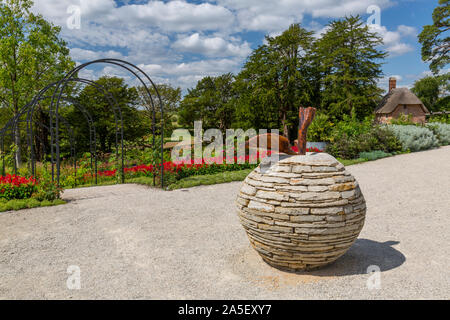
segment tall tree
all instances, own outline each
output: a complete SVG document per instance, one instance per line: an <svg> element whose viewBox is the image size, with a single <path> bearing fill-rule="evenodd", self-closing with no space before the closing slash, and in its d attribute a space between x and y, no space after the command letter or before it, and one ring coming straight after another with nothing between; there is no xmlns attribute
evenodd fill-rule
<svg viewBox="0 0 450 320"><path fill-rule="evenodd" d="M439 98L440 89L440 85L438 79L432 76L428 76L416 81L411 91L418 96L427 108L431 111L436 111L434 108Z"/></svg>
<svg viewBox="0 0 450 320"><path fill-rule="evenodd" d="M164 114L164 126L165 136L170 136L175 126L175 122L177 121L176 116L181 100L181 88L175 88L168 84L157 84L156 86L162 102ZM153 106L155 107L155 129L159 132L161 124L161 116L160 107L157 94L153 87L148 87L152 96L153 101L153 105L152 104L144 87L138 87L139 99L139 103L145 108L148 121L152 124L153 118Z"/></svg>
<svg viewBox="0 0 450 320"><path fill-rule="evenodd" d="M439 76L428 76L418 80L414 84L412 90L421 100L430 111L448 110L450 105L449 101L450 81L450 73Z"/></svg>
<svg viewBox="0 0 450 320"><path fill-rule="evenodd" d="M270 73L273 63L270 59L269 48L267 45L263 45L253 51L240 73L236 76L236 80L233 87L237 97L234 103L236 116L232 126L236 128L241 128L245 129L254 128L267 128L280 129L279 115L274 86Z"/></svg>
<svg viewBox="0 0 450 320"><path fill-rule="evenodd" d="M419 35L419 41L422 45L422 60L425 61L430 62L430 69L435 75L437 73L450 62L450 36L449 32L450 28L450 0L439 0L439 5L434 10L432 16L433 24L424 26L422 31Z"/></svg>
<svg viewBox="0 0 450 320"><path fill-rule="evenodd" d="M63 40L59 37L60 29L43 19L42 15L36 15L30 12L33 2L29 0L0 0L0 102L2 109L7 110L13 117L17 114L21 107L31 100L34 95L47 84L58 80L67 71L74 67L74 63L69 56L69 50ZM14 134L15 143L18 147L16 154L16 162L20 166L21 162L20 133L19 128Z"/></svg>
<svg viewBox="0 0 450 320"><path fill-rule="evenodd" d="M100 85L114 98L120 108L123 120L124 135L124 139L128 141L136 141L144 135L150 132L151 127L145 119L143 111L139 110L139 99L137 90L133 87L128 87L123 78L111 77L102 77L95 82ZM118 110L114 111L109 101L103 92L92 86L86 86L81 91L76 99L80 105L84 106L92 117L96 131L97 136L98 150L102 152L112 152L115 146L116 118L120 130L120 114ZM89 132L88 124L83 115L77 108L69 108L66 116L72 125L74 124L76 139L79 145L84 146L84 150L79 151L89 151Z"/></svg>
<svg viewBox="0 0 450 320"><path fill-rule="evenodd" d="M381 94L381 90L377 86L378 79L382 76L381 62L388 54L378 48L382 43L381 37L374 32L370 31L369 27L362 22L359 16L351 16L340 20L332 21L324 34L316 43L316 58L319 62L322 78L321 83L322 87L321 108L325 109L328 114L339 119L345 114L352 115L360 118L372 113Z"/></svg>
<svg viewBox="0 0 450 320"><path fill-rule="evenodd" d="M297 24L293 24L278 37L266 37L267 44L261 46L252 53L241 72L237 77L236 87L242 96L237 105L240 121L249 121L253 125L268 128L264 125L275 125L282 130L284 136L289 139L292 133L296 131L296 125L298 121L298 106L310 104L313 99L313 83L311 79L311 64L310 55L313 44L313 32L308 31Z"/></svg>
<svg viewBox="0 0 450 320"><path fill-rule="evenodd" d="M233 75L230 73L215 77L206 77L198 82L195 88L188 90L188 94L184 98L181 103L179 113L179 119L180 123L193 128L193 122L199 120L203 121L203 128L217 128L224 131L231 126L234 110L231 104L233 97Z"/></svg>

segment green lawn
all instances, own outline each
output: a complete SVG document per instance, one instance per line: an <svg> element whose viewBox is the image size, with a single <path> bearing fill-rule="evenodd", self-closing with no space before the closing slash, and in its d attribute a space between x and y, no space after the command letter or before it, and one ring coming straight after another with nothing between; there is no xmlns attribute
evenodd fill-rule
<svg viewBox="0 0 450 320"><path fill-rule="evenodd" d="M153 187L153 177L151 176L143 176L134 178L128 179L127 179L124 181L128 184L139 184ZM158 182L156 182L157 186L159 186Z"/></svg>
<svg viewBox="0 0 450 320"><path fill-rule="evenodd" d="M208 175L201 175L188 177L177 181L171 184L167 188L167 190L183 189L203 185L211 185L236 181L243 181L253 169L244 169L246 170L232 171ZM25 209L30 208L42 207L59 205L67 203L63 200L59 199L52 201L44 201L40 202L33 198L28 199L6 201L4 200L0 200L0 212ZM131 183L149 186L153 186L153 177L144 176L126 180L126 183ZM362 158L347 160L338 158L337 160L346 166L357 164L369 161L370 160ZM74 188L79 188L95 186L100 186L113 185L117 183L116 180L102 181L98 185L92 184L88 184Z"/></svg>
<svg viewBox="0 0 450 320"><path fill-rule="evenodd" d="M111 180L101 181L98 182L98 184L92 183L88 183L80 185L74 186L75 187L69 186L65 186L64 188L65 190L70 189L87 188L87 187L104 186L113 185L117 184L117 181L114 179ZM126 181L128 181L127 179Z"/></svg>
<svg viewBox="0 0 450 320"><path fill-rule="evenodd" d="M351 160L346 159L342 159L338 158L337 160L343 164L344 166L348 166L365 162L369 161L369 160L364 158L350 159Z"/></svg>
<svg viewBox="0 0 450 320"><path fill-rule="evenodd" d="M208 175L202 175L187 177L170 184L166 188L169 190L188 188L203 185L210 185L230 182L235 181L243 181L246 177L253 169L244 169L246 170L232 171ZM142 176L136 178L126 179L126 183L133 184L138 184L153 187L153 177ZM366 162L370 160L362 158L348 160L337 158L343 165L348 166ZM88 184L75 187L76 188L112 185L117 184L116 180L102 181L98 185L92 184Z"/></svg>
<svg viewBox="0 0 450 320"><path fill-rule="evenodd" d="M196 186L205 185L210 185L235 181L243 181L246 177L253 169L246 169L246 170L227 172L209 175L194 176L182 179L173 184L169 185L168 190L172 190L184 188L188 188ZM365 162L370 161L367 159L359 158L357 159L346 160L344 159L338 159L343 165L348 166ZM141 177L144 179L134 181L128 180L129 183L147 184L151 184L150 178ZM150 183L146 183L146 179L150 179L147 181Z"/></svg>
<svg viewBox="0 0 450 320"><path fill-rule="evenodd" d="M244 169L246 170L234 171L226 172L208 175L203 175L193 176L181 179L174 183L170 184L167 188L169 190L181 189L193 187L203 185L210 185L230 182L237 181L243 181L246 177L253 169ZM140 177L132 179L127 179L125 183L132 183L150 186L153 186L153 177ZM337 159L346 166L352 165L360 163L367 162L367 159L360 158L358 159L347 160L343 159Z"/></svg>
<svg viewBox="0 0 450 320"><path fill-rule="evenodd" d="M192 176L180 180L168 186L168 190L172 190L186 188L203 185L210 185L230 182L235 181L243 181L246 177L253 169L245 169L247 170L233 171L207 175Z"/></svg>
<svg viewBox="0 0 450 320"><path fill-rule="evenodd" d="M67 203L63 200L59 199L52 201L43 200L45 201L37 201L39 200L32 198L28 198L30 199L18 199L7 201L4 200L0 201L0 212L2 212L14 210L14 211L31 208L44 207L59 205L61 205Z"/></svg>

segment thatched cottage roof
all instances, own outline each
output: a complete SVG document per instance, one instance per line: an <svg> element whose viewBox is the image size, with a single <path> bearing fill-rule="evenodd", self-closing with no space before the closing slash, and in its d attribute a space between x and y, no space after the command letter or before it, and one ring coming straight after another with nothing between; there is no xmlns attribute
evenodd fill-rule
<svg viewBox="0 0 450 320"><path fill-rule="evenodd" d="M425 106L419 98L412 92L406 88L395 88L390 91L382 100L380 104L375 111L375 113L380 114L388 114L393 112L399 104L402 105L420 105L425 113L429 113L428 109Z"/></svg>

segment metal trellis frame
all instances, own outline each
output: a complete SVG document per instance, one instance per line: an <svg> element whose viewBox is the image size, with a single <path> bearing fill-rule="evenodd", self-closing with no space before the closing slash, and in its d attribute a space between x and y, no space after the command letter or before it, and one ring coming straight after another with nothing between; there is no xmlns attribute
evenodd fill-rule
<svg viewBox="0 0 450 320"><path fill-rule="evenodd" d="M61 122L71 131L69 122L59 114L61 102L69 103L75 106L84 116L89 126L89 131L91 166L95 165L95 180L97 184L97 153L96 132L92 117L84 106L80 105L76 100L64 95L65 90L70 82L80 83L95 87L107 100L114 114L115 124L116 159L119 160L119 143L121 150L121 172L122 184L124 180L124 132L122 111L114 96L105 88L94 81L77 77L78 73L83 69L94 64L109 64L122 68L135 76L144 88L152 109L152 146L155 147L156 123L156 109L158 105L161 113L160 128L161 137L160 177L161 188L164 188L164 167L163 163L164 143L164 113L162 100L157 87L150 77L139 67L126 61L118 59L100 59L85 63L76 67L66 74L61 80L48 85L40 91L30 102L20 109L19 113L8 121L4 128L0 129L0 145L2 152L2 174L5 174L5 138L10 130L13 143L14 141L14 132L19 129L19 124L25 122L27 127L27 147L30 151L31 157L31 170L35 175L36 163L34 145L34 138L33 123L48 129L50 134L50 148L52 171L52 178L55 182L55 165L56 167L56 180L59 185L61 160L60 149L60 136L59 127ZM34 119L35 110L40 101L50 99L49 112L49 124L47 125ZM71 146L71 153L76 171L76 159L75 144L72 131L69 135ZM151 95L149 85L155 90L156 98ZM54 89L52 95L45 95L50 89ZM26 120L21 119L26 113ZM17 169L14 162L15 173Z"/></svg>

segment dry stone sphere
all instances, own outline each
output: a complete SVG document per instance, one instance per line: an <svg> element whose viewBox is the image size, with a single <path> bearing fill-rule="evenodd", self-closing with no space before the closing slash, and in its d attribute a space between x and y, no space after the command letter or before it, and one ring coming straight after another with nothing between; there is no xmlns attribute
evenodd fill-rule
<svg viewBox="0 0 450 320"><path fill-rule="evenodd" d="M357 183L352 175L346 171L344 166L331 155L324 153L309 153L305 155L285 156L271 166L267 165L267 160L262 162L260 166L250 173L243 183L236 201L241 222L246 231L252 245L266 262L275 267L292 271L308 270L320 267L333 262L346 252L356 239L362 229L365 220L366 206L364 198Z"/></svg>

